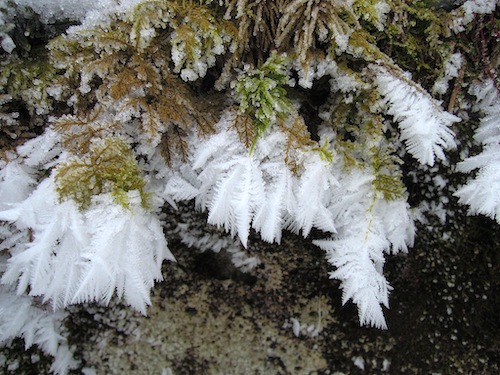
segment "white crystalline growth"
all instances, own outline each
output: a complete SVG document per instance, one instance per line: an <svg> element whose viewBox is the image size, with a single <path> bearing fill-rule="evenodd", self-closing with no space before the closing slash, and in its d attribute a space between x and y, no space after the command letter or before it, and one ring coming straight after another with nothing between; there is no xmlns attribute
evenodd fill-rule
<svg viewBox="0 0 500 375"><path fill-rule="evenodd" d="M371 69L375 74L375 85L383 98L380 102L381 106L386 108L387 114L392 115L398 124L401 140L405 142L407 151L422 164L434 165L436 159L445 160L444 150L456 147L453 131L449 127L461 119L443 110L437 101L432 98L424 89L414 83L410 83L410 79L399 72L394 73L381 66L371 65Z"/></svg>
<svg viewBox="0 0 500 375"><path fill-rule="evenodd" d="M0 0L0 29L0 45L6 52L10 53L14 50L16 46L9 33L14 26L14 18L24 14L29 9L39 16L41 22L48 24L54 23L58 21L75 21L84 24L87 28L96 24L106 22L109 18L109 14L124 14L143 0L35 0Z"/></svg>
<svg viewBox="0 0 500 375"><path fill-rule="evenodd" d="M76 1L72 0L14 0L18 7L24 8L25 7L31 8L34 12L40 15L42 23L50 23L59 20L69 19L70 20L82 20L90 10L118 5L116 0L80 0Z"/></svg>
<svg viewBox="0 0 500 375"><path fill-rule="evenodd" d="M7 345L17 337L22 337L25 343L26 350L34 344L41 348L43 352L54 357L54 360L50 370L53 374L63 375L76 368L79 364L74 358L65 336L63 320L67 314L61 311L53 312L37 307L33 304L33 298L25 295L16 295L15 291L6 286L0 285L0 345Z"/></svg>
<svg viewBox="0 0 500 375"><path fill-rule="evenodd" d="M459 197L459 202L470 206L469 214L483 214L497 220L500 224L500 98L492 81L488 80L481 85L474 87L472 91L478 99L477 109L483 113L484 115L474 136L475 141L479 143L483 146L483 151L477 155L468 158L458 164L458 170L464 173L469 173L474 170L479 169L475 178L470 180L454 194Z"/></svg>
<svg viewBox="0 0 500 375"><path fill-rule="evenodd" d="M475 14L487 14L492 13L495 9L499 2L498 0L470 0L465 2L462 6L456 9L453 13L455 17L452 26L453 31L457 33L461 32L465 30L465 26L471 22L474 18Z"/></svg>
<svg viewBox="0 0 500 375"><path fill-rule="evenodd" d="M444 64L443 75L435 83L431 91L436 94L445 94L449 87L449 81L453 78L459 77L460 71L462 67L462 55L459 53L455 53L448 57Z"/></svg>
<svg viewBox="0 0 500 375"><path fill-rule="evenodd" d="M116 0L81 0L77 1L67 0L14 0L11 2L7 0L0 0L0 45L3 50L11 54L16 47L15 43L9 34L14 28L14 18L19 16L23 17L27 11L31 9L35 13L39 15L41 22L48 24L60 20L80 21L85 17L90 10L107 7L111 5L116 5Z"/></svg>

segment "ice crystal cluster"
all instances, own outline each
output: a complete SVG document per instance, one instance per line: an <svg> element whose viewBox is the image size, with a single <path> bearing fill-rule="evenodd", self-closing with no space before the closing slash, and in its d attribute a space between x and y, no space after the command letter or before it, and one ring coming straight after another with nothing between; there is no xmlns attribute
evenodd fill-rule
<svg viewBox="0 0 500 375"><path fill-rule="evenodd" d="M500 221L500 134L497 26L495 22L496 1L470 0L450 11L435 9L424 3L392 0L285 0L252 2L245 0L88 0L76 2L67 0L0 1L0 35L3 52L0 79L0 122L2 154L0 174L1 265L0 338L5 344L18 335L55 356L53 371L62 374L76 365L60 330L65 306L89 301L107 304L114 296L146 315L154 282L162 279L162 261L176 261L168 246L162 219L162 207L194 200L196 209L206 212L207 222L229 232L238 242L227 242L236 264L248 271L259 259L242 253L254 232L264 241L280 243L284 230L300 234L324 250L334 278L340 280L344 304L351 300L358 306L360 324L387 328L383 310L389 306L390 284L383 274L386 255L409 251L415 237L415 217L403 178L407 166L417 162L422 168L448 162L447 152L465 143L456 135L457 126L480 116L473 142L482 150L475 156L464 151L456 169L472 176L455 194L474 213L480 213ZM182 238L204 251L222 242L187 232ZM467 47L458 39L477 38ZM54 313L38 308L48 305Z"/></svg>

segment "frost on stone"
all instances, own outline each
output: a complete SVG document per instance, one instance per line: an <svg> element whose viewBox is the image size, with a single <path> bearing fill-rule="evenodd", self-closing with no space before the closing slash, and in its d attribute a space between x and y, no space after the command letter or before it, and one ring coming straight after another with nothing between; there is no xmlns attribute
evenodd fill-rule
<svg viewBox="0 0 500 375"><path fill-rule="evenodd" d="M323 296L311 298L305 306L301 304L300 307L294 316L286 320L283 326L284 329L290 329L296 337L304 336L312 338L315 338L321 335L329 324L331 320L331 308L328 299Z"/></svg>
<svg viewBox="0 0 500 375"><path fill-rule="evenodd" d="M230 256L232 264L241 271L246 272L250 271L260 264L261 262L257 256L251 254L248 250L244 249L240 241L231 237L231 236L214 227L206 226L202 227L192 218L188 216L187 220L178 223L175 231L181 239L182 243L201 252L210 251L216 253L224 252Z"/></svg>

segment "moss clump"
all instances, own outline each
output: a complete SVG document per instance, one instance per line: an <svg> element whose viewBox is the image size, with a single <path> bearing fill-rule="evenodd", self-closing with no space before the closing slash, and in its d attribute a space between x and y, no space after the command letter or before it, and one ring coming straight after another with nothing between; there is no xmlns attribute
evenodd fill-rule
<svg viewBox="0 0 500 375"><path fill-rule="evenodd" d="M57 190L61 200L71 198L83 209L89 206L93 196L103 193L112 193L117 203L129 209L128 192L134 190L139 191L143 206L147 206L147 195L144 191L145 182L142 177L140 169L132 151L124 141L117 137L112 137L97 142L92 145L87 156L80 158L76 157L60 164L57 168L56 174Z"/></svg>
<svg viewBox="0 0 500 375"><path fill-rule="evenodd" d="M249 71L242 75L235 81L234 86L240 106L239 110L242 115L254 118L255 137L253 141L252 148L258 137L262 136L267 129L276 122L279 117L283 118L287 114L291 113L293 108L290 100L286 97L286 90L284 87L288 80L285 66L286 56L273 53L265 63L257 69Z"/></svg>

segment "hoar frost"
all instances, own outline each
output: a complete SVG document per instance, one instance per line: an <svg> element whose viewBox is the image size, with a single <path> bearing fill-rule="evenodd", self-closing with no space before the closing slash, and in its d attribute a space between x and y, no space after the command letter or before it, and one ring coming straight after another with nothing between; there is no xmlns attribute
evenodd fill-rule
<svg viewBox="0 0 500 375"><path fill-rule="evenodd" d="M436 163L447 159L444 152L457 146L453 126L461 119L443 110L438 102L406 72L397 67L378 42L388 34L388 20L410 31L418 13L406 12L385 1L291 1L282 9L264 7L272 2L98 0L14 0L19 10L28 5L43 23L76 21L63 37L52 41L46 62L54 69L54 85L33 74L28 87L1 94L0 104L5 112L20 103L41 127L29 127L30 140L8 150L0 164L0 232L4 249L0 264L2 283L0 287L0 340L5 343L20 335L28 346L36 343L55 358L53 371L63 374L76 365L64 338L63 309L72 304L90 302L107 304L115 297L145 315L154 283L162 279L162 261L176 261L165 239L165 204L179 209L181 201L193 201L197 210L206 212L206 221L219 228L206 235L179 221L173 231L184 245L202 251L226 251L237 268L251 272L262 260L250 250L256 233L263 241L281 243L284 229L306 237L314 234L314 244L324 251L333 278L340 281L343 303L355 302L360 324L388 328L384 315L392 288L383 271L387 255L407 251L414 241L415 223L401 175L407 172L396 155L406 150L431 173L438 170ZM457 164L458 171L475 175L454 194L475 213L484 214L500 222L499 98L495 83L480 77L482 84L474 85L469 93L477 97L476 109L482 117L473 139L483 150ZM445 66L435 68L433 93L447 98L451 79L459 78L471 60L464 47L436 52ZM452 31L464 31L477 14L493 13L497 1L471 0L451 12ZM0 38L7 66L17 58L13 35L15 12L0 0ZM292 315L284 325L296 335L318 336L322 326ZM21 111L0 114L1 130L17 141L17 127L27 120ZM422 202L419 214L436 214L444 224L448 197ZM433 181L441 193L450 181L437 175ZM267 8L277 18L274 31L265 18ZM34 302L50 305L55 312L39 309ZM379 32L365 36L364 24ZM271 50L257 50L268 40ZM212 72L221 75L211 87ZM123 145L110 154L111 144ZM391 31L388 45L398 37ZM4 91L11 90L6 82L0 82ZM284 49L282 54L272 51L275 46ZM365 5L371 12L359 11ZM217 230L228 232L223 238ZM200 13L207 22L199 22Z"/></svg>

